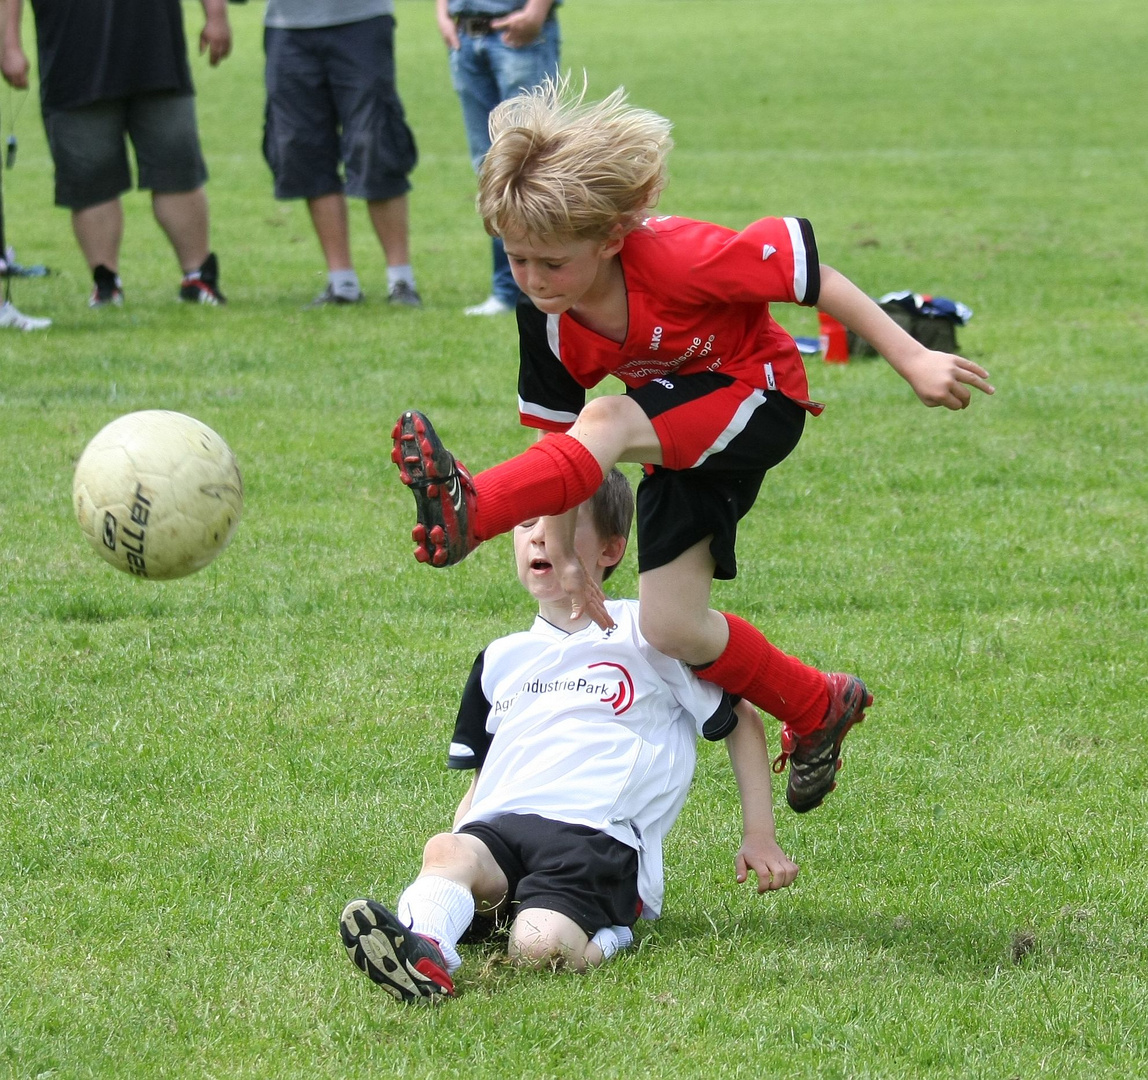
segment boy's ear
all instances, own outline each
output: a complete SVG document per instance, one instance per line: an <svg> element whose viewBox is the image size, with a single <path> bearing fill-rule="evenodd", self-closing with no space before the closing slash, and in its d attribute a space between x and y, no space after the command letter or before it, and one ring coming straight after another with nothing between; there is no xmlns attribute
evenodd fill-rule
<svg viewBox="0 0 1148 1080"><path fill-rule="evenodd" d="M608 258L618 254L623 247L626 233L624 228L620 223L616 223L611 229L601 247L600 258Z"/></svg>
<svg viewBox="0 0 1148 1080"><path fill-rule="evenodd" d="M597 564L604 569L618 564L624 556L628 541L626 536L617 535L604 542Z"/></svg>

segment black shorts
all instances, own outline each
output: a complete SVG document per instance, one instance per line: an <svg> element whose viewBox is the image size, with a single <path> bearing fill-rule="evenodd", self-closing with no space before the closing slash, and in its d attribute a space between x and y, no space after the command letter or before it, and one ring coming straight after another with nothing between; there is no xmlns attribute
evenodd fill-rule
<svg viewBox="0 0 1148 1080"><path fill-rule="evenodd" d="M125 136L130 138L136 157L139 188L162 194L193 191L204 185L208 176L198 139L194 96L176 92L150 92L66 110L44 110L44 124L55 169L55 204L77 211L115 199L133 187Z"/></svg>
<svg viewBox="0 0 1148 1080"><path fill-rule="evenodd" d="M554 910L571 918L589 937L604 927L616 925L633 926L640 910L637 886L638 854L635 849L593 828L556 821L536 815L505 814L491 821L475 821L462 826L458 832L474 836L485 844L509 882L510 918L529 908Z"/></svg>
<svg viewBox="0 0 1148 1080"><path fill-rule="evenodd" d="M714 578L731 580L737 572L735 548L738 521L751 509L767 471L785 459L800 442L807 411L777 391L757 391L743 401L730 390L744 385L716 372L674 377L672 385L653 383L626 392L640 405L658 429L677 427L683 434L680 444L689 442L691 413L723 434L701 461L683 469L649 465L638 488L636 501L639 573L654 570L669 563L708 536L712 536L710 549L716 564ZM724 411L730 407L742 410L734 424Z"/></svg>
<svg viewBox="0 0 1148 1080"><path fill-rule="evenodd" d="M316 198L338 192L372 201L394 198L411 190L408 176L417 162L416 146L396 90L393 47L394 17L387 15L338 26L307 29L265 28L267 98L263 150L274 176L277 199Z"/></svg>

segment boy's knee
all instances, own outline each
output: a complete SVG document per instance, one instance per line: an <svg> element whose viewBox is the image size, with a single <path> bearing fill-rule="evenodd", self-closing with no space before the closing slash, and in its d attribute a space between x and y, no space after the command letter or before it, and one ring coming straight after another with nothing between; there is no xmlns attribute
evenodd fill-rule
<svg viewBox="0 0 1148 1080"><path fill-rule="evenodd" d="M511 936L509 947L509 957L517 964L540 969L564 967L568 967L581 972L586 967L584 953L576 949L559 937L546 934L541 935L528 932L521 934L516 931Z"/></svg>
<svg viewBox="0 0 1148 1080"><path fill-rule="evenodd" d="M639 625L642 636L659 652L676 659L684 659L691 651L692 642L688 627L677 620L660 619L646 616L639 608Z"/></svg>
<svg viewBox="0 0 1148 1080"><path fill-rule="evenodd" d="M472 853L461 841L456 833L440 833L430 838L424 846L423 865L424 870L456 865L473 857Z"/></svg>
<svg viewBox="0 0 1148 1080"><path fill-rule="evenodd" d="M568 967L579 972L586 969L586 937L571 920L552 912L535 909L529 909L519 914L511 929L508 954L515 963L538 968Z"/></svg>
<svg viewBox="0 0 1148 1080"><path fill-rule="evenodd" d="M592 424L606 424L612 427L625 424L630 418L641 419L645 416L635 402L623 395L609 394L593 399L585 404L578 417L579 423Z"/></svg>

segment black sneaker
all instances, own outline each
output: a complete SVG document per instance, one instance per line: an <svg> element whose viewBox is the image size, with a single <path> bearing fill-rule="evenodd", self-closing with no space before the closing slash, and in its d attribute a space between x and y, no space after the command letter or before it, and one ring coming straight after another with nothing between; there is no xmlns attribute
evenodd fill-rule
<svg viewBox="0 0 1148 1080"><path fill-rule="evenodd" d="M418 411L406 411L392 430L393 447L391 457L399 469L401 479L415 497L417 523L411 534L416 544L414 555L418 561L440 567L458 563L479 545L471 526L477 497L470 474L442 444L428 418Z"/></svg>
<svg viewBox="0 0 1148 1080"><path fill-rule="evenodd" d="M401 1002L411 1002L426 998L454 995L454 985L447 971L442 952L432 939L413 932L405 926L387 909L373 900L357 899L347 904L340 918L340 935L352 963Z"/></svg>
<svg viewBox="0 0 1148 1080"><path fill-rule="evenodd" d="M215 253L210 253L198 270L185 275L179 288L179 299L184 302L205 304L214 306L226 304L226 300L219 288L219 276L218 261Z"/></svg>
<svg viewBox="0 0 1148 1080"><path fill-rule="evenodd" d="M421 297L413 285L405 281L399 280L390 288L387 299L389 304L417 308L422 306Z"/></svg>
<svg viewBox="0 0 1148 1080"><path fill-rule="evenodd" d="M804 736L796 736L787 726L783 726L781 735L782 751L772 764L775 773L783 772L788 759L790 768L786 794L788 804L795 812L804 813L816 808L836 786L835 775L841 766L840 753L842 741L852 726L864 720L866 708L873 704L873 697L860 679L850 675L837 673L825 675L831 701L818 728Z"/></svg>
<svg viewBox="0 0 1148 1080"><path fill-rule="evenodd" d="M108 306L122 306L124 297L120 278L116 273L101 263L93 269L93 289L89 299L89 308L96 308Z"/></svg>
<svg viewBox="0 0 1148 1080"><path fill-rule="evenodd" d="M320 294L304 306L304 310L324 307L330 305L349 305L361 303L365 295L360 291L353 296L348 296L336 292L329 283L324 292Z"/></svg>

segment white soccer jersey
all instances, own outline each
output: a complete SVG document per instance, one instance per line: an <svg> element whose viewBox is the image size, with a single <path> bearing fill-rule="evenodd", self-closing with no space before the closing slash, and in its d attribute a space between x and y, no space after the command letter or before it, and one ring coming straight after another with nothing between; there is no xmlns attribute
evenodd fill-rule
<svg viewBox="0 0 1148 1080"><path fill-rule="evenodd" d="M570 635L538 617L530 630L496 640L476 660L460 708L449 760L452 768L481 768L470 810L458 824L495 818L504 813L528 813L598 829L639 851L639 888L645 918L659 915L663 896L662 842L685 800L695 767L697 733L714 740L724 738L737 722L727 694L712 684L701 681L684 664L655 650L640 634L636 601L610 601L607 606L618 627L605 632L594 624Z"/></svg>

